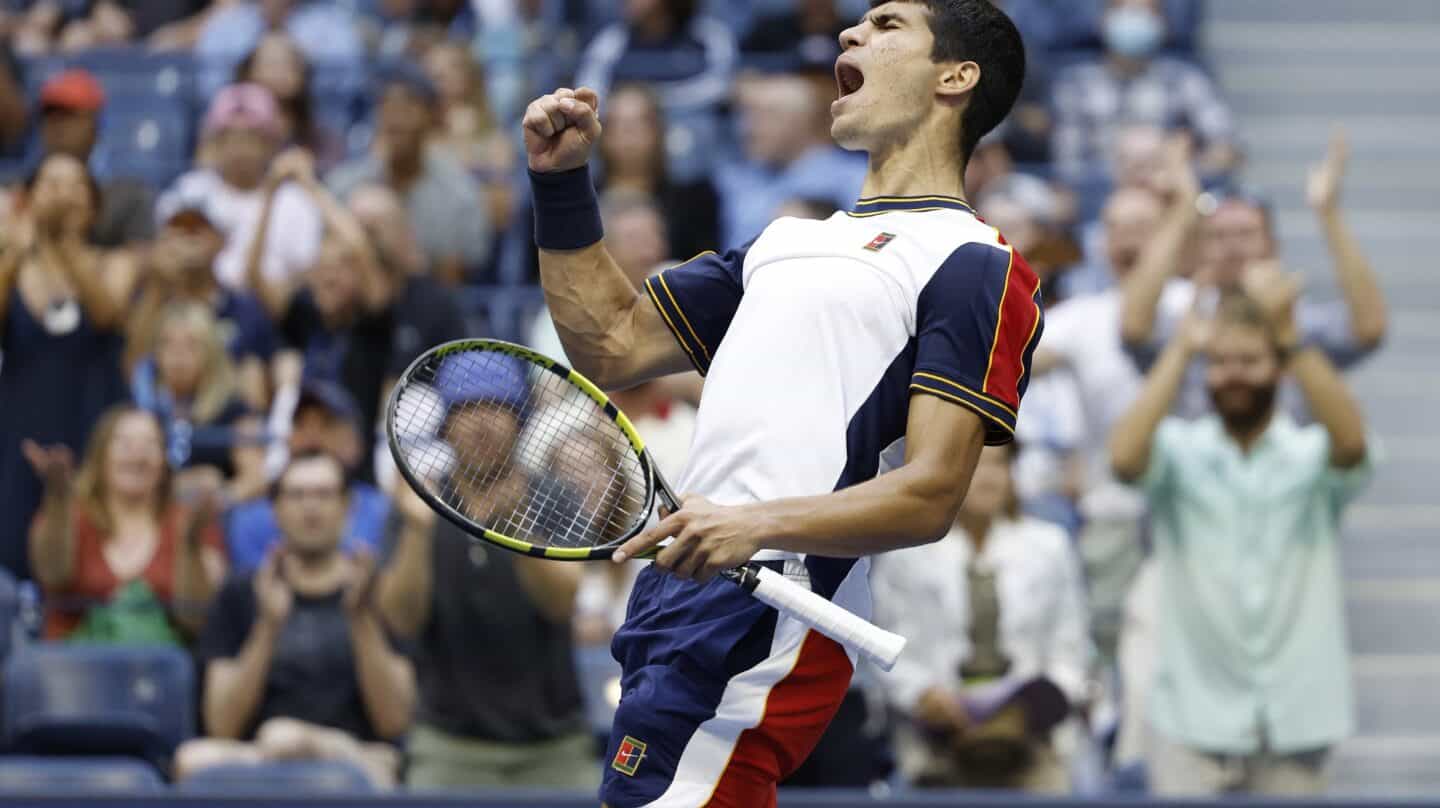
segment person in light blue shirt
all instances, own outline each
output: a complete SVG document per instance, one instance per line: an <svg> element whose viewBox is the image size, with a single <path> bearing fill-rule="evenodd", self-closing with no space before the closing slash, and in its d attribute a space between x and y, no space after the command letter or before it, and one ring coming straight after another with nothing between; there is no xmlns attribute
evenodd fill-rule
<svg viewBox="0 0 1440 808"><path fill-rule="evenodd" d="M1155 675L1149 691L1149 721L1154 734L1147 751L1152 790L1163 796L1204 796L1233 792L1279 795L1318 794L1325 788L1324 765L1330 748L1354 731L1338 543L1341 513L1372 477L1377 448L1367 436L1361 409L1322 350L1300 340L1294 311L1300 285L1288 274L1276 272L1250 290L1252 297L1226 296L1213 320L1188 319L1150 372L1142 392L1111 433L1110 454L1117 477L1142 488L1148 497L1159 573L1159 646ZM1213 414L1191 421L1168 416L1193 356L1204 350ZM1275 403L1280 379L1288 370L1303 393L1315 423L1303 427Z"/></svg>
<svg viewBox="0 0 1440 808"><path fill-rule="evenodd" d="M367 53L353 13L337 3L296 0L266 0L266 2L242 2L229 5L213 14L207 21L195 46L195 53L201 62L200 85L201 97L208 97L229 81L234 68L256 45L267 30L285 30L291 35L312 64L333 68L339 73L352 71L359 76Z"/></svg>

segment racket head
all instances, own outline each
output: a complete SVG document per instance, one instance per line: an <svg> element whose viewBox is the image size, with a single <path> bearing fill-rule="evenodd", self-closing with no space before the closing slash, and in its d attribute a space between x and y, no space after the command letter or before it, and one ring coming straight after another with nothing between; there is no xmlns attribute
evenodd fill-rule
<svg viewBox="0 0 1440 808"><path fill-rule="evenodd" d="M518 553L559 560L608 559L622 543L644 529L662 484L642 439L629 420L598 387L576 371L543 354L509 342L489 339L462 339L435 346L418 357L399 378L387 401L385 426L392 457L402 478L428 506L471 536ZM526 479L523 488L512 480L517 473Z"/></svg>

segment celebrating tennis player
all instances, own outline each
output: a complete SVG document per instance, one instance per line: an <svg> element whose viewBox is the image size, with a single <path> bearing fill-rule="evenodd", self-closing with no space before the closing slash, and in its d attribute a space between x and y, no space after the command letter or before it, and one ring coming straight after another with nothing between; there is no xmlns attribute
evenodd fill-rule
<svg viewBox="0 0 1440 808"><path fill-rule="evenodd" d="M1022 41L1012 22L987 0L881 1L842 35L831 133L841 146L870 156L862 200L826 220L776 219L751 243L721 255L707 253L650 278L639 295L607 251L587 161L602 131L594 91L560 89L529 104L523 124L533 191L542 285L564 349L578 371L612 390L693 367L707 376L689 465L680 481L682 507L621 546L617 562L672 539L640 577L612 649L624 670L601 794L609 807L775 806L777 783L805 760L840 704L852 675L853 657L842 646L714 576L754 558L866 617L869 611L868 554L934 541L946 533L964 497L982 445L1010 441L1042 319L1038 278L995 229L980 221L964 198L963 171L976 142L1006 116L1020 91L1025 68Z"/></svg>

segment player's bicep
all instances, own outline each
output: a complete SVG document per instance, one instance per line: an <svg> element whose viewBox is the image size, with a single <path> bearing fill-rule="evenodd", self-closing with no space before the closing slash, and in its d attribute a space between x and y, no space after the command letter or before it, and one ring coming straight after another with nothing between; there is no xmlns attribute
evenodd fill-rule
<svg viewBox="0 0 1440 808"><path fill-rule="evenodd" d="M985 427L985 441L994 445L1012 440L1019 406L1029 381L1031 359L1043 330L1038 277L1012 249L972 242L956 250L929 280L917 299L916 320L917 355L910 391L932 396L974 413Z"/></svg>
<svg viewBox="0 0 1440 808"><path fill-rule="evenodd" d="M680 265L662 271L646 279L643 290L665 330L689 363L702 375L706 374L740 304L743 294L743 264L749 245L722 254L704 253Z"/></svg>

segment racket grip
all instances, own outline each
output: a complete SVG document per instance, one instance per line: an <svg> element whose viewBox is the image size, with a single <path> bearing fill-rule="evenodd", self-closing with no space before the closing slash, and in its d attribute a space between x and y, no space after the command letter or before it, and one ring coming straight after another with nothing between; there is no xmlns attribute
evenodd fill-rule
<svg viewBox="0 0 1440 808"><path fill-rule="evenodd" d="M891 670L907 642L904 637L881 628L769 568L757 565L748 565L737 570L732 579L759 600L794 618L836 641L853 649L872 660L884 670Z"/></svg>

